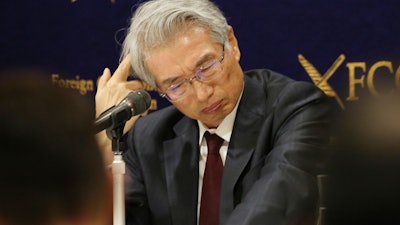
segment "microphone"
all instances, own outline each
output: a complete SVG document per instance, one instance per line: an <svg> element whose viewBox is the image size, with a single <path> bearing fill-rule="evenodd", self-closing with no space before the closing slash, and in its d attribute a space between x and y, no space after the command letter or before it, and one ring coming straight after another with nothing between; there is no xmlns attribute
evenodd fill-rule
<svg viewBox="0 0 400 225"><path fill-rule="evenodd" d="M109 128L113 128L121 126L133 116L143 113L150 107L151 97L146 91L142 90L131 91L118 105L113 106L102 113L99 117L95 119L94 125L95 133L97 133L105 129Z"/></svg>

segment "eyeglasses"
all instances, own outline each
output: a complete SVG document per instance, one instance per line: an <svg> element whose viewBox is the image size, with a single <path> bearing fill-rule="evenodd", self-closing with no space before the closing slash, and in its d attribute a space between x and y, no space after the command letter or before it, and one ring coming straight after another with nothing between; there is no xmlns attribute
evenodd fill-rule
<svg viewBox="0 0 400 225"><path fill-rule="evenodd" d="M193 77L188 78L184 78L171 85L170 87L166 89L165 93L160 94L161 97L166 98L170 101L175 101L183 98L189 93L189 89L191 85L193 80L196 79L202 82L209 82L219 77L221 73L222 68L220 66L224 58L224 46L223 44L222 54L219 58L209 62L204 66L200 67L195 73Z"/></svg>

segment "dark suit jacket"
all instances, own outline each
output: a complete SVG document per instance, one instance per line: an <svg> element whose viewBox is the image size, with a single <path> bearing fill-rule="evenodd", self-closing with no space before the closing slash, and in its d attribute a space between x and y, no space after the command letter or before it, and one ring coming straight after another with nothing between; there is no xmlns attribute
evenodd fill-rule
<svg viewBox="0 0 400 225"><path fill-rule="evenodd" d="M319 174L326 150L329 133L330 108L326 96L316 87L310 83L295 81L269 70L253 70L245 73L245 83L243 95L237 112L223 173L220 207L220 225L292 224L306 217L315 210L318 193L315 174ZM173 105L139 119L131 131L128 138L129 149L124 156L127 167L127 214L128 224L183 225L195 225L197 221L199 143L197 122L183 115Z"/></svg>

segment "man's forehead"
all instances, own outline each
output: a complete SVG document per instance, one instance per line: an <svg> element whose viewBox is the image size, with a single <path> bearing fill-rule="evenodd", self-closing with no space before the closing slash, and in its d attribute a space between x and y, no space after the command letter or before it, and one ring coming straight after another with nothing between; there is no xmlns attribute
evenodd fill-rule
<svg viewBox="0 0 400 225"><path fill-rule="evenodd" d="M170 66L178 65L194 69L200 66L208 60L216 57L218 46L220 45L208 40L202 41L194 40L196 41L188 41L188 43L177 43L160 47L146 52L144 58L146 66L148 70L152 70L159 66L164 67L167 65Z"/></svg>

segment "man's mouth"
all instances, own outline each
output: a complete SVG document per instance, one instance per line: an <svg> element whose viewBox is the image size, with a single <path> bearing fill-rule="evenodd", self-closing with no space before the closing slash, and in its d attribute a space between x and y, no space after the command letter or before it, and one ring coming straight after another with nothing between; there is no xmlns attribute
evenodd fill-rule
<svg viewBox="0 0 400 225"><path fill-rule="evenodd" d="M218 110L221 106L222 104L222 100L218 101L207 107L202 110L202 113L204 113L208 114L213 113Z"/></svg>

